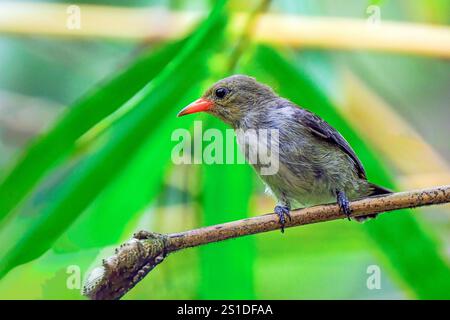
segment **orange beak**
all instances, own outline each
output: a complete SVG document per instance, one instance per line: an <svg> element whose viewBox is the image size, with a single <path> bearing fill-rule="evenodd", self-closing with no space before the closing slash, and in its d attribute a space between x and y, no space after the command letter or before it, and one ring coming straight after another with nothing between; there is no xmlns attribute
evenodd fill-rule
<svg viewBox="0 0 450 320"><path fill-rule="evenodd" d="M177 116L180 117L185 115L194 113L207 111L211 109L213 105L213 102L203 98L200 98L187 106L180 111Z"/></svg>

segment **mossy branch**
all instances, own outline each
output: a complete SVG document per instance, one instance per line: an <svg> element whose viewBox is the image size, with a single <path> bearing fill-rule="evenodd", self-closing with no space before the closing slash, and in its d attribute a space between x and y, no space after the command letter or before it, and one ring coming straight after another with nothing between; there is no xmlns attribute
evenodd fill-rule
<svg viewBox="0 0 450 320"><path fill-rule="evenodd" d="M87 279L84 288L84 294L89 298L98 300L109 299L119 299L141 280L170 253L187 248L244 236L276 230L280 228L278 217L274 214L267 214L259 216L172 234L160 234L143 231L139 232L129 241L116 250L116 254L103 261L103 265L93 270ZM394 193L390 195L366 198L351 202L350 206L354 217L370 214L392 211L399 209L441 204L450 202L450 185L405 192ZM339 206L335 204L328 204L291 211L292 220L286 224L286 228L346 218L341 212Z"/></svg>

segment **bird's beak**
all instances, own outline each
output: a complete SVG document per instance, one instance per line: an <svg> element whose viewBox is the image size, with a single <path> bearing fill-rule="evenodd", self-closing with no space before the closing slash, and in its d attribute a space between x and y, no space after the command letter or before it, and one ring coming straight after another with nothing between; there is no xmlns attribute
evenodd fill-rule
<svg viewBox="0 0 450 320"><path fill-rule="evenodd" d="M209 100L202 98L200 98L187 106L180 111L177 116L180 117L185 115L194 113L207 111L211 109L213 105L213 102Z"/></svg>

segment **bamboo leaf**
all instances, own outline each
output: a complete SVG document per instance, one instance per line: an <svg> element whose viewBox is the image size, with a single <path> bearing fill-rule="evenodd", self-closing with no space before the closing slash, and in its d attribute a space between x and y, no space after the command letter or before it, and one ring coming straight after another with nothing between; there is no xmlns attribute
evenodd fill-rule
<svg viewBox="0 0 450 320"><path fill-rule="evenodd" d="M92 90L72 106L67 111L51 130L39 137L25 152L8 175L2 182L0 186L0 221L19 204L54 165L69 152L73 149L75 141L100 121L118 109L156 75L160 72L182 47L183 42L179 42L164 47L153 52L146 53L128 68L103 84Z"/></svg>
<svg viewBox="0 0 450 320"><path fill-rule="evenodd" d="M6 254L1 261L0 274L2 276L15 266L36 258L49 249L54 242L74 221L125 166L131 155L135 154L146 140L154 134L162 119L169 116L174 117L179 106L180 94L187 91L192 87L192 83L198 82L207 75L207 59L220 39L224 28L224 11L225 1L219 1L206 21L197 30L193 37L187 43L172 62L168 64L156 78L137 93L127 103L128 112L112 125L109 135L103 145L80 163L79 167L67 177L56 198L42 210L41 214L34 221L30 229L25 232L20 239Z"/></svg>
<svg viewBox="0 0 450 320"><path fill-rule="evenodd" d="M230 241L212 244L200 248L200 263L201 277L199 287L199 297L203 299L251 299L255 298L254 287L254 271L255 249L254 238L246 237ZM248 216L250 198L253 191L252 183L253 179L253 174L250 167L246 164L212 164L203 166L203 186L202 193L203 215L203 225L210 225L244 218ZM213 128L220 131L225 139L226 126L217 119L210 118L203 129ZM238 147L234 141L232 146L236 152Z"/></svg>
<svg viewBox="0 0 450 320"><path fill-rule="evenodd" d="M189 129L193 119L187 117L177 119L171 114L162 120L160 126L156 128L153 136L149 138L130 160L125 169L102 192L92 203L86 211L75 222L67 231L63 238L55 244L54 249L60 252L64 252L96 247L102 247L113 244L119 241L128 222L143 210L160 192L166 170L170 164L170 160L172 148L171 135L174 130L181 128ZM194 99L200 92L200 84L196 85L185 94L181 96L178 105L183 106ZM91 235L86 238L86 234Z"/></svg>

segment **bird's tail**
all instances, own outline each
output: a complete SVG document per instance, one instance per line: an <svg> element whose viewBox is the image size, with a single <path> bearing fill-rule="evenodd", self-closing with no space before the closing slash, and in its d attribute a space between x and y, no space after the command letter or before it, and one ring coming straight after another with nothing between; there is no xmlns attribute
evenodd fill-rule
<svg viewBox="0 0 450 320"><path fill-rule="evenodd" d="M377 184L370 183L370 188L371 192L369 195L369 196L373 196L382 195L391 194L392 192L392 191L388 189L381 186L375 185Z"/></svg>
<svg viewBox="0 0 450 320"><path fill-rule="evenodd" d="M392 191L381 186L375 185L377 184L370 183L369 187L370 189L369 197L384 195L392 193ZM377 217L378 214L370 214L368 215L356 217L354 219L359 222L363 222L369 219L373 219Z"/></svg>

